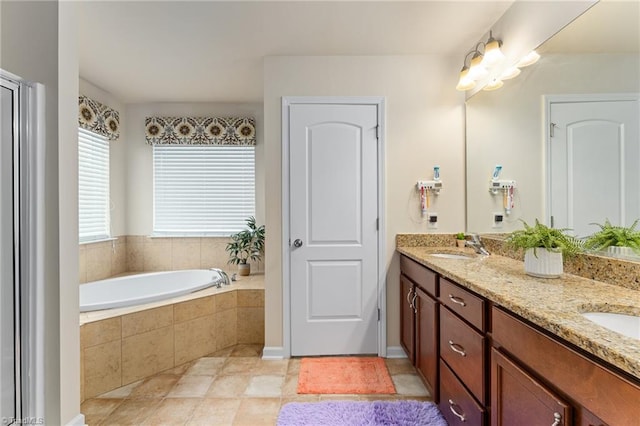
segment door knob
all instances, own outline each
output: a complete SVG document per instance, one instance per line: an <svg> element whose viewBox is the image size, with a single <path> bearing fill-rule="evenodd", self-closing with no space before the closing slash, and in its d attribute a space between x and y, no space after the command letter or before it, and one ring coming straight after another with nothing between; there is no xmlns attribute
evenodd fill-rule
<svg viewBox="0 0 640 426"><path fill-rule="evenodd" d="M295 241L294 239L293 245L298 248L302 246L303 244L302 240L300 239L296 239Z"/></svg>

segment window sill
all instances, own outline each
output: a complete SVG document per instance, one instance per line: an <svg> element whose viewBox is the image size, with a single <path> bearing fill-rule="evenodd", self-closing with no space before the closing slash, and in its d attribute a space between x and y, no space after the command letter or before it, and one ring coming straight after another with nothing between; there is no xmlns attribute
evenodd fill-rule
<svg viewBox="0 0 640 426"><path fill-rule="evenodd" d="M82 245L86 245L90 244L108 242L112 241L116 241L119 239L115 237L110 237L108 238L98 239L94 240L80 241L79 244Z"/></svg>

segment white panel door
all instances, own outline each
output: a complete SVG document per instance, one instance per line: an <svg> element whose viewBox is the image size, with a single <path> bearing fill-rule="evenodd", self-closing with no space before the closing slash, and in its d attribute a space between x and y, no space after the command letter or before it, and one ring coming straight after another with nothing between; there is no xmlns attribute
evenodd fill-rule
<svg viewBox="0 0 640 426"><path fill-rule="evenodd" d="M600 229L591 223L603 223L607 218L615 225L629 225L636 219L640 218L640 143L639 104L637 100L623 101L599 101L550 103L550 121L553 127L553 136L550 141L550 165L551 177L550 210L555 228L568 228L573 230L574 235L584 237Z"/></svg>
<svg viewBox="0 0 640 426"><path fill-rule="evenodd" d="M377 272L378 268L377 195L377 106L371 105L320 104L292 104L289 111L290 163L290 253L291 355L369 354L378 353L378 319Z"/></svg>

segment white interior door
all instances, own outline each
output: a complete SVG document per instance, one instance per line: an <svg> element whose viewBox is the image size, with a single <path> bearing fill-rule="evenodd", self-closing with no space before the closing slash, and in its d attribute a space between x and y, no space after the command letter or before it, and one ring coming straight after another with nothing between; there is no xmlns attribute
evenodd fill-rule
<svg viewBox="0 0 640 426"><path fill-rule="evenodd" d="M550 141L550 212L555 228L571 228L576 236L587 236L600 229L594 223L603 223L606 218L614 225L629 225L636 219L640 218L640 118L639 101L635 100L567 102L550 103L550 121L553 129Z"/></svg>
<svg viewBox="0 0 640 426"><path fill-rule="evenodd" d="M377 106L371 105L324 104L292 104L289 110L290 170L290 283L291 355L370 354L378 352L378 298L377 163Z"/></svg>

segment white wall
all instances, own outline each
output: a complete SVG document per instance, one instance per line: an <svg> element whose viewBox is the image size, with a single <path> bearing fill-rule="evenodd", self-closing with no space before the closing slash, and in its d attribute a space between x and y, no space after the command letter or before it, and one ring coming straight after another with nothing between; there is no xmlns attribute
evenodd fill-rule
<svg viewBox="0 0 640 426"><path fill-rule="evenodd" d="M126 201L125 190L127 182L126 157L126 126L125 105L123 104L112 95L88 81L81 78L79 81L79 90L80 94L102 103L119 112L120 116L120 139L109 142L110 158L110 171L111 231L112 236L124 235L126 228Z"/></svg>
<svg viewBox="0 0 640 426"><path fill-rule="evenodd" d="M45 424L65 424L79 415L79 357L77 208L77 148L77 124L78 62L74 47L76 22L73 3L43 2L17 2L3 0L0 4L0 38L1 42L0 67L27 80L45 84L45 134L46 142L45 165L45 257L44 277L45 281Z"/></svg>
<svg viewBox="0 0 640 426"><path fill-rule="evenodd" d="M148 103L144 104L126 104L126 119L128 123L124 139L126 140L126 235L148 235L152 234L153 206L153 178L152 147L146 143L145 134L145 117L154 115L161 116L247 116L256 118L256 218L259 223L264 223L264 205L265 201L264 170L263 116L262 105L257 103Z"/></svg>
<svg viewBox="0 0 640 426"><path fill-rule="evenodd" d="M502 196L491 196L488 191L488 183L495 164L501 164L503 169L501 178L517 180L515 209L500 232L506 232L521 228L520 218L532 224L536 217L544 221L545 215L546 156L543 123L544 118L543 95L587 93L611 93L640 92L640 62L638 55L622 54L593 54L571 55L550 54L542 57L539 62L523 70L521 75L512 80L506 81L504 87L494 92L480 92L467 101L467 230L478 232L497 232L492 227L492 212L502 211Z"/></svg>
<svg viewBox="0 0 640 426"><path fill-rule="evenodd" d="M453 232L464 230L464 129L463 94L454 90L459 69L458 58L435 56L370 56L356 57L343 56L339 57L266 57L264 63L264 106L266 187L268 191L266 202L267 255L265 270L265 322L266 346L277 347L283 346L281 242L282 227L281 96L386 96L386 172L385 177L386 257L383 261L387 270L388 346L399 346L399 316L398 285L399 269L395 248L395 234L406 232L427 232L426 225L419 219L419 206L415 185L418 179L431 178L433 165L440 165L444 188L433 204L433 210L439 214L439 232Z"/></svg>

